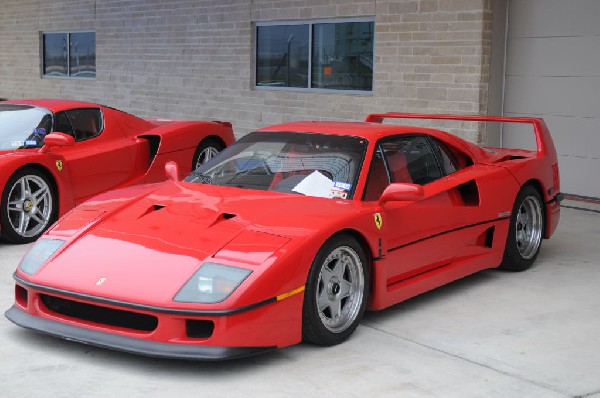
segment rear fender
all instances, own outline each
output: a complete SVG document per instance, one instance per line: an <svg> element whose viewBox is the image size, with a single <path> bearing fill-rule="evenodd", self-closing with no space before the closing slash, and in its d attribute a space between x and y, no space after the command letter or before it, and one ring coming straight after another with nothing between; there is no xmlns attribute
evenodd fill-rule
<svg viewBox="0 0 600 398"><path fill-rule="evenodd" d="M226 146L230 145L234 140L233 133L231 127L227 125L213 122L179 122L160 126L150 131L146 135L158 136L161 140L160 146L157 154L160 155L197 147L200 142L207 137L214 136L221 139Z"/></svg>
<svg viewBox="0 0 600 398"><path fill-rule="evenodd" d="M547 239L551 237L555 230L558 224L560 216L560 200L561 196L560 192L556 189L555 180L554 168L550 166L547 157L540 158L536 157L532 158L527 158L510 160L497 164L508 170L515 178L521 187L527 184L533 185L538 191L544 203L545 211L545 215L544 238ZM531 178L535 176L538 178Z"/></svg>

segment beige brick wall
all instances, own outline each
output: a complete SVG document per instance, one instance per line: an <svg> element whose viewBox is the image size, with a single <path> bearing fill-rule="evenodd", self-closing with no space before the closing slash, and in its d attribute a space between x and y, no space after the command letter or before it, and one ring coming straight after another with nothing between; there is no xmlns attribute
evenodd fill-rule
<svg viewBox="0 0 600 398"><path fill-rule="evenodd" d="M367 113L394 111L464 113L485 113L487 108L491 39L491 0L174 0L170 1L112 0L3 0L0 17L0 97L11 98L40 97L80 99L108 104L141 116L231 120L238 137L264 125L302 119L362 120ZM376 22L374 95L362 95L256 90L253 83L253 22L260 21L375 16ZM97 78L93 80L41 78L40 71L39 31L95 29L97 42ZM463 124L455 132L479 143L485 140L478 126Z"/></svg>

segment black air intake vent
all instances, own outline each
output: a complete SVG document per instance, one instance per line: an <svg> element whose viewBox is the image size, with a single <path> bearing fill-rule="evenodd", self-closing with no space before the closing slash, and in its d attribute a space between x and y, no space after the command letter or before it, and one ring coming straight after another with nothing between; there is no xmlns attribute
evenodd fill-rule
<svg viewBox="0 0 600 398"><path fill-rule="evenodd" d="M45 306L52 312L68 317L110 326L148 332L155 330L158 324L158 319L154 316L123 310L119 310L107 307L99 306L61 298L41 293L40 297Z"/></svg>
<svg viewBox="0 0 600 398"><path fill-rule="evenodd" d="M479 190L475 180L472 180L458 186L458 189L463 201L466 206L479 206L480 202Z"/></svg>

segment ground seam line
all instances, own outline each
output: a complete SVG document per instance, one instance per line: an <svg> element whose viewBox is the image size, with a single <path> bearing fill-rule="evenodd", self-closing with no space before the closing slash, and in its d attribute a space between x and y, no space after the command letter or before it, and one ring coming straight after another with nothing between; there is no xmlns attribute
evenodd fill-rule
<svg viewBox="0 0 600 398"><path fill-rule="evenodd" d="M552 386L530 380L525 378L490 366L467 358L462 357L456 354L412 340L405 337L398 336L374 326L362 324L362 325L370 328L390 336L407 341L416 345L436 351L450 356L473 364L497 372L529 383L557 393L565 395L565 397L573 397L573 395L557 390Z"/></svg>
<svg viewBox="0 0 600 398"><path fill-rule="evenodd" d="M591 209L587 208L573 206L561 205L562 208L566 208L579 210L591 212L600 213L600 210Z"/></svg>

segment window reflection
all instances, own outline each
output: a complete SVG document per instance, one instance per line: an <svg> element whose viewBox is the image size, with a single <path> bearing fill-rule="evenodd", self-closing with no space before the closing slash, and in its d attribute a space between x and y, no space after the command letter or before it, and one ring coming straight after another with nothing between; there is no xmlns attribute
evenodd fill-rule
<svg viewBox="0 0 600 398"><path fill-rule="evenodd" d="M373 64L373 38L374 22L352 22L350 23L333 23L317 24L313 25L312 87L342 90L372 90Z"/></svg>
<svg viewBox="0 0 600 398"><path fill-rule="evenodd" d="M43 35L43 54L44 58L43 67L43 71L44 75L57 76L67 76L68 64L67 35L66 33L52 33Z"/></svg>
<svg viewBox="0 0 600 398"><path fill-rule="evenodd" d="M95 33L91 32L86 32L82 33L70 33L70 76L89 77L95 77L96 73L96 44Z"/></svg>
<svg viewBox="0 0 600 398"><path fill-rule="evenodd" d="M373 91L373 59L374 21L350 21L343 22L312 23L289 25L258 25L256 32L256 86L327 89L334 90Z"/></svg>
<svg viewBox="0 0 600 398"><path fill-rule="evenodd" d="M309 34L308 25L282 25L280 26L258 26L257 31L256 83L261 86L308 87L308 46Z"/></svg>
<svg viewBox="0 0 600 398"><path fill-rule="evenodd" d="M44 33L42 38L43 48L43 75L48 76L96 77L96 38L95 32L77 32L75 33Z"/></svg>

